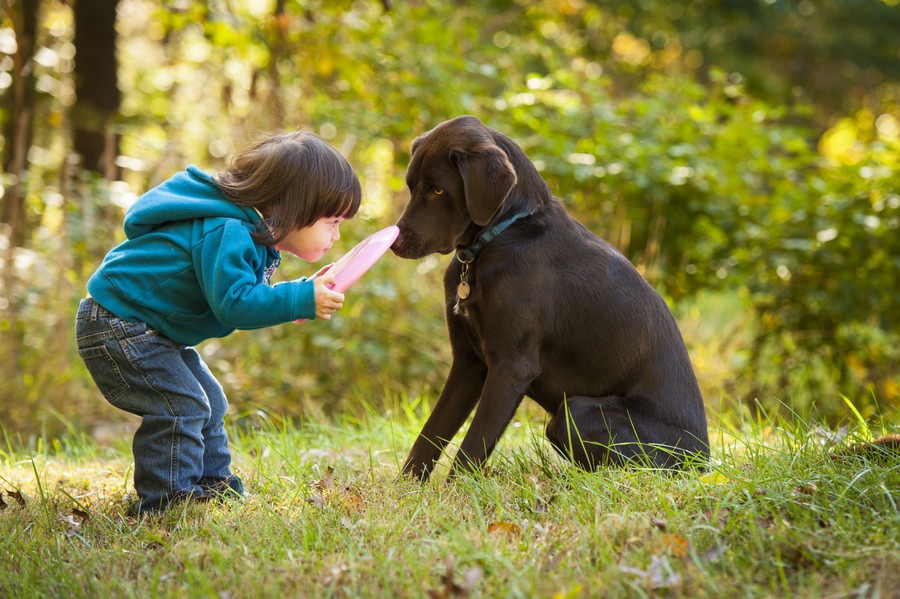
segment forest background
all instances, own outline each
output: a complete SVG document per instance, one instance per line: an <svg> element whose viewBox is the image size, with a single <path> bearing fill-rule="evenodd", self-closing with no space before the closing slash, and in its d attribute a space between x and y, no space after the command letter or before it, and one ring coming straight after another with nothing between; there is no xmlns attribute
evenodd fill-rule
<svg viewBox="0 0 900 599"><path fill-rule="evenodd" d="M41 432L114 430L134 424L102 401L76 354L72 320L87 277L121 236L122 212L144 191L191 163L214 172L239 148L265 130L315 130L349 158L364 184L363 208L345 227L335 257L372 231L395 222L408 197L403 178L412 139L446 119L470 113L519 142L575 217L623 251L674 307L714 420L746 406L795 411L834 424L849 419L848 400L864 415L895 417L900 380L900 56L898 0L595 0L498 0L481 2L257 0L0 0L0 110L3 168L0 213L0 426L23 440ZM235 418L270 411L289 417L392 405L407 398L434 397L450 364L439 281L448 256L406 262L389 254L349 292L345 308L333 321L286 325L205 342L198 347L227 389ZM308 275L317 267L286 259L280 278Z"/></svg>

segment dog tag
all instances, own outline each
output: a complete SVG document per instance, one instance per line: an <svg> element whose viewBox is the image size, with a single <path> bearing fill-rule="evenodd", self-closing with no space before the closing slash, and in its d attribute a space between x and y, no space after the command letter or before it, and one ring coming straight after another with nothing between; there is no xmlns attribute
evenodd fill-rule
<svg viewBox="0 0 900 599"><path fill-rule="evenodd" d="M470 293L470 287L467 282L463 281L458 285L457 290L457 295L459 300L464 300L469 297Z"/></svg>

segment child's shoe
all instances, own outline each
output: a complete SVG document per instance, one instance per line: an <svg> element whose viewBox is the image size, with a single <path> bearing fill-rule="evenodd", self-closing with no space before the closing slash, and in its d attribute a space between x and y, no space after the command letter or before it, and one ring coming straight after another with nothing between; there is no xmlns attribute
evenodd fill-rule
<svg viewBox="0 0 900 599"><path fill-rule="evenodd" d="M205 477L201 478L197 485L207 493L213 493L222 498L235 499L239 499L245 495L244 488L241 478L235 475L224 478L214 477Z"/></svg>

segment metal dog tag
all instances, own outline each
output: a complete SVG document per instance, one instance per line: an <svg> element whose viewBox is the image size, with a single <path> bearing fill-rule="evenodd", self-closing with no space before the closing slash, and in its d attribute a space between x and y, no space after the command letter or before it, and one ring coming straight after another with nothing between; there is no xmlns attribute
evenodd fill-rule
<svg viewBox="0 0 900 599"><path fill-rule="evenodd" d="M470 293L470 286L467 281L467 278L470 262L462 262L460 272L460 282L457 287L457 295L458 299L457 304L461 301L469 297Z"/></svg>

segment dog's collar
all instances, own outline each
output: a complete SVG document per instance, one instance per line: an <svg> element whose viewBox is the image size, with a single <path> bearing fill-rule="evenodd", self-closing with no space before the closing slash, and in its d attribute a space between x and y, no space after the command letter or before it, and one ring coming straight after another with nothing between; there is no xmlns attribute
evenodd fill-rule
<svg viewBox="0 0 900 599"><path fill-rule="evenodd" d="M474 261L488 243L500 234L516 221L521 218L531 215L531 212L523 211L503 220L492 226L483 230L476 238L474 243L468 247L463 249L457 250L456 257L461 263L468 264Z"/></svg>

